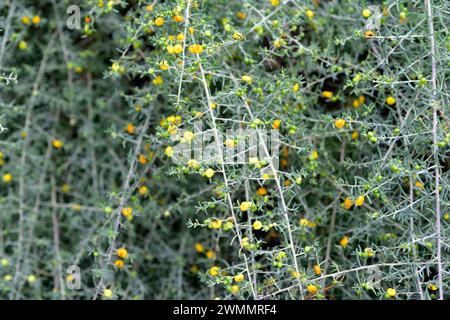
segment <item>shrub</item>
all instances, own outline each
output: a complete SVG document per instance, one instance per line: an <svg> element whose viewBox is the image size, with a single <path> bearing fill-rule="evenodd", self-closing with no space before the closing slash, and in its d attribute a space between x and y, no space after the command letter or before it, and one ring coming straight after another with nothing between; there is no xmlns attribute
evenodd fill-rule
<svg viewBox="0 0 450 320"><path fill-rule="evenodd" d="M3 40L0 44L1 93L0 188L0 297L10 299L283 299L448 299L449 269L449 104L448 93L450 39L445 1L250 1L122 1L79 1L76 7L67 1L27 1L5 1L1 8ZM240 150L247 155L245 163L229 163L226 156L247 139L257 139L260 153L249 156L254 150ZM180 157L180 147L204 145L212 158L194 156ZM264 139L269 129L279 133L278 140ZM80 30L67 28L76 25L78 7L81 13ZM73 288L80 274L80 289Z"/></svg>

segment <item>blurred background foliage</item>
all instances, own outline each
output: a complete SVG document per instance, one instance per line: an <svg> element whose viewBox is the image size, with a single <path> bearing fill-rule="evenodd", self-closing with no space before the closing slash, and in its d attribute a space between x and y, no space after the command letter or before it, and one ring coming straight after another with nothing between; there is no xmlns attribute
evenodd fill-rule
<svg viewBox="0 0 450 320"><path fill-rule="evenodd" d="M44 0L0 1L0 178L0 299L240 299L433 299L449 297L449 99L448 92L450 39L448 1L302 1L292 0L236 1ZM173 164L167 148L175 146L183 129L194 132L194 121L201 121L205 130L224 133L229 128L279 129L281 135L280 170L273 172L266 158L247 165ZM70 265L81 268L81 290L69 288L76 279L65 271ZM67 22L81 25L71 31Z"/></svg>

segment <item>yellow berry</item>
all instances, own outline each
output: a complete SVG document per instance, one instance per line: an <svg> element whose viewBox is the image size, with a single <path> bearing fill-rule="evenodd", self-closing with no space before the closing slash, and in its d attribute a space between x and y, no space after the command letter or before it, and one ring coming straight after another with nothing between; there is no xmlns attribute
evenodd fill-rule
<svg viewBox="0 0 450 320"><path fill-rule="evenodd" d="M26 50L27 48L27 44L26 42L22 40L22 41L19 42L19 49L22 50Z"/></svg>
<svg viewBox="0 0 450 320"><path fill-rule="evenodd" d="M311 161L317 160L319 156L318 152L315 150L313 151L312 152L309 158Z"/></svg>
<svg viewBox="0 0 450 320"><path fill-rule="evenodd" d="M119 257L123 259L127 257L128 255L128 251L124 248L123 247L118 249L117 249L116 253L118 257Z"/></svg>
<svg viewBox="0 0 450 320"><path fill-rule="evenodd" d="M349 242L349 238L348 236L344 236L340 241L340 243L341 247L345 248L348 244Z"/></svg>
<svg viewBox="0 0 450 320"><path fill-rule="evenodd" d="M305 227L307 226L309 221L305 218L300 219L300 222L299 222L301 226Z"/></svg>
<svg viewBox="0 0 450 320"><path fill-rule="evenodd" d="M169 146L167 147L166 147L165 151L165 155L170 158L173 157L174 151L173 152L173 147Z"/></svg>
<svg viewBox="0 0 450 320"><path fill-rule="evenodd" d="M256 157L253 157L249 158L249 164L252 165L256 165L254 166L258 165L259 161L260 160Z"/></svg>
<svg viewBox="0 0 450 320"><path fill-rule="evenodd" d="M31 274L31 276L30 274L27 278L27 280L30 284L34 284L32 283L36 282L37 278L36 280L36 276Z"/></svg>
<svg viewBox="0 0 450 320"><path fill-rule="evenodd" d="M235 285L231 286L230 290L232 294L237 294L239 291L239 286Z"/></svg>
<svg viewBox="0 0 450 320"><path fill-rule="evenodd" d="M9 260L5 258L3 258L2 260L1 258L0 264L4 267L10 266L9 265Z"/></svg>
<svg viewBox="0 0 450 320"><path fill-rule="evenodd" d="M4 183L9 183L11 182L13 178L11 174L7 173L5 174L4 174L2 179Z"/></svg>
<svg viewBox="0 0 450 320"><path fill-rule="evenodd" d="M418 181L417 182L416 180L415 185L418 189L423 190L424 188L424 184L422 182Z"/></svg>
<svg viewBox="0 0 450 320"><path fill-rule="evenodd" d="M316 264L315 266L314 264L314 272L317 276L321 275L321 270L320 265Z"/></svg>
<svg viewBox="0 0 450 320"><path fill-rule="evenodd" d="M200 44L194 44L188 47L190 48L188 49L191 53L196 54L201 54L203 50L203 46Z"/></svg>
<svg viewBox="0 0 450 320"><path fill-rule="evenodd" d="M182 16L178 15L175 15L173 18L174 21L177 22L182 22L184 20Z"/></svg>
<svg viewBox="0 0 450 320"><path fill-rule="evenodd" d="M156 78L152 80L153 84L158 86L163 84L164 82L163 78L161 76L157 76Z"/></svg>
<svg viewBox="0 0 450 320"><path fill-rule="evenodd" d="M166 48L169 54L174 54L175 52L174 51L174 47L170 45L169 44Z"/></svg>
<svg viewBox="0 0 450 320"><path fill-rule="evenodd" d="M231 139L226 139L225 142L226 147L230 149L234 148L235 146L235 141Z"/></svg>
<svg viewBox="0 0 450 320"><path fill-rule="evenodd" d="M209 259L213 259L215 256L215 252L212 250L208 250L206 253L206 257Z"/></svg>
<svg viewBox="0 0 450 320"><path fill-rule="evenodd" d="M360 105L363 105L365 102L365 97L362 95L358 97L358 101Z"/></svg>
<svg viewBox="0 0 450 320"><path fill-rule="evenodd" d="M190 269L191 272L195 274L196 273L198 273L199 269L197 265L192 265Z"/></svg>
<svg viewBox="0 0 450 320"><path fill-rule="evenodd" d="M176 44L173 48L175 54L179 54L183 52L183 46L180 44Z"/></svg>
<svg viewBox="0 0 450 320"><path fill-rule="evenodd" d="M265 173L260 177L265 180L270 179L270 175L267 173Z"/></svg>
<svg viewBox="0 0 450 320"><path fill-rule="evenodd" d="M189 167L195 169L197 169L199 166L198 162L194 159L190 159L187 164L188 166Z"/></svg>
<svg viewBox="0 0 450 320"><path fill-rule="evenodd" d="M161 17L157 17L159 18L156 18L154 22L156 26L160 27L161 26L164 24L164 19Z"/></svg>
<svg viewBox="0 0 450 320"><path fill-rule="evenodd" d="M252 203L248 201L245 201L241 203L240 206L240 210L242 211L246 211L250 209L252 205Z"/></svg>
<svg viewBox="0 0 450 320"><path fill-rule="evenodd" d="M243 34L238 32L235 32L232 37L233 37L234 40L239 41L243 41L245 38Z"/></svg>
<svg viewBox="0 0 450 320"><path fill-rule="evenodd" d="M322 94L323 97L327 99L329 99L333 97L334 93L330 91L323 91Z"/></svg>
<svg viewBox="0 0 450 320"><path fill-rule="evenodd" d="M190 131L186 131L183 136L183 138L187 141L192 141L194 137L194 133Z"/></svg>
<svg viewBox="0 0 450 320"><path fill-rule="evenodd" d="M355 201L355 202L357 206L361 206L364 202L365 201L365 197L362 195L360 195Z"/></svg>
<svg viewBox="0 0 450 320"><path fill-rule="evenodd" d="M160 69L165 71L166 69L167 71L170 67L167 61L165 60L164 60L160 62Z"/></svg>
<svg viewBox="0 0 450 320"><path fill-rule="evenodd" d="M214 267L211 267L209 271L210 275L214 277L218 275L219 274L219 270L220 268L216 266L212 266Z"/></svg>
<svg viewBox="0 0 450 320"><path fill-rule="evenodd" d="M368 18L370 17L372 13L371 10L366 8L366 10L365 8L362 12L363 17L367 19Z"/></svg>
<svg viewBox="0 0 450 320"><path fill-rule="evenodd" d="M21 20L24 25L29 25L30 23L30 18L27 16L22 16Z"/></svg>
<svg viewBox="0 0 450 320"><path fill-rule="evenodd" d="M390 297L395 297L397 292L396 291L394 288L388 288L386 292L386 294Z"/></svg>
<svg viewBox="0 0 450 320"><path fill-rule="evenodd" d="M241 79L243 80L241 81L243 81L250 84L251 82L252 84L252 80L251 76L247 75L243 75Z"/></svg>
<svg viewBox="0 0 450 320"><path fill-rule="evenodd" d="M374 251L370 248L365 248L364 252L367 257L373 257L375 255Z"/></svg>
<svg viewBox="0 0 450 320"><path fill-rule="evenodd" d="M207 178L211 178L213 177L215 173L213 169L209 168L205 171L205 175Z"/></svg>
<svg viewBox="0 0 450 320"><path fill-rule="evenodd" d="M75 72L79 74L83 72L83 68L80 66L76 66L74 70L75 70Z"/></svg>
<svg viewBox="0 0 450 320"><path fill-rule="evenodd" d="M396 103L396 99L394 97L390 96L386 99L386 103L390 106L394 105Z"/></svg>
<svg viewBox="0 0 450 320"><path fill-rule="evenodd" d="M212 228L217 230L218 229L222 226L222 221L219 219L215 219L217 220L213 220L211 223L211 226Z"/></svg>
<svg viewBox="0 0 450 320"><path fill-rule="evenodd" d="M429 290L430 289L432 291L437 291L438 289L438 287L433 283L432 283L427 286Z"/></svg>
<svg viewBox="0 0 450 320"><path fill-rule="evenodd" d="M310 294L316 294L318 290L317 286L316 286L312 284L311 284L309 285L308 285L307 289Z"/></svg>

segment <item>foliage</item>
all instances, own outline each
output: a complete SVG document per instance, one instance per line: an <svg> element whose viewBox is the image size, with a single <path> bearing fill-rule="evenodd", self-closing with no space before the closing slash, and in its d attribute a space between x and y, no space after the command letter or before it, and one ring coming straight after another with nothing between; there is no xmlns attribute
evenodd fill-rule
<svg viewBox="0 0 450 320"><path fill-rule="evenodd" d="M450 36L447 0L336 1L254 0L102 1L8 0L1 3L0 76L0 196L0 298L11 299L329 299L431 299L449 298L449 183L450 145L448 96ZM259 157L244 165L193 161L175 164L170 149L197 136L196 123L201 123L203 132L212 133L212 144L223 161L218 135L230 130L252 128L258 136L265 129L279 129L281 145L280 158ZM75 4L81 9L81 30L70 30L66 24L68 6ZM70 265L81 268L81 290L69 288L75 277L65 271ZM237 140L224 141L230 150Z"/></svg>

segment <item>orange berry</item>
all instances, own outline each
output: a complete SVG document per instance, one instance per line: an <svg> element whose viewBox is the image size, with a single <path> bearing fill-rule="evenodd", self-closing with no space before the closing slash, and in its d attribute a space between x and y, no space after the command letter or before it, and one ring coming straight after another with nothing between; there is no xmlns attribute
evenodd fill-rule
<svg viewBox="0 0 450 320"><path fill-rule="evenodd" d="M267 193L268 193L266 188L264 187L260 187L257 191L257 193L258 195L263 196L267 195Z"/></svg>
<svg viewBox="0 0 450 320"><path fill-rule="evenodd" d="M32 18L32 21L31 19L32 23L36 25L40 23L41 20L40 16L36 15Z"/></svg>
<svg viewBox="0 0 450 320"><path fill-rule="evenodd" d="M182 22L184 20L182 16L178 15L175 15L173 18L175 22Z"/></svg>
<svg viewBox="0 0 450 320"><path fill-rule="evenodd" d="M127 131L130 135L135 133L135 126L133 124L129 123L128 125L127 123L127 129L126 129Z"/></svg>
<svg viewBox="0 0 450 320"><path fill-rule="evenodd" d="M346 198L344 201L344 208L348 210L353 206L353 202L350 198Z"/></svg>
<svg viewBox="0 0 450 320"><path fill-rule="evenodd" d="M118 269L122 269L124 266L124 262L121 260L116 260L114 263L114 264Z"/></svg>

